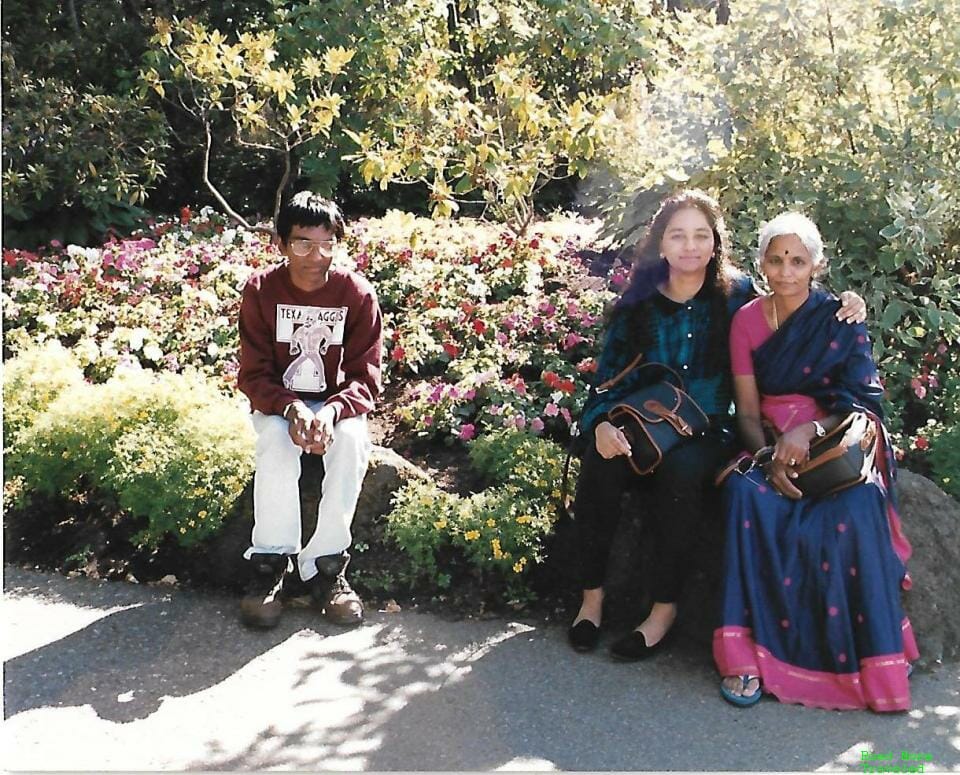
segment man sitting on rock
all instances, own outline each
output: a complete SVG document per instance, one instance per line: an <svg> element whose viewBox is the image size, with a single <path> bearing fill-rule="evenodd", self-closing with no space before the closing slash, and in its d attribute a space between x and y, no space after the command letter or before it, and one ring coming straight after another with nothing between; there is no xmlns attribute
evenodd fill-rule
<svg viewBox="0 0 960 775"><path fill-rule="evenodd" d="M362 602L346 581L345 571L350 558L351 525L371 449L365 415L372 410L381 388L382 319L374 288L355 272L331 265L344 234L344 219L336 204L306 190L291 197L282 207L275 223L277 244L286 261L251 278L243 290L239 324L241 350L238 386L251 402L253 424L257 434L252 545L243 555L251 562L251 580L241 604L241 620L250 626L273 627L280 621L284 577L295 566L327 620L340 624L359 624L363 618ZM299 488L300 456L305 452L323 456L324 472L316 530L308 542L302 546Z"/></svg>

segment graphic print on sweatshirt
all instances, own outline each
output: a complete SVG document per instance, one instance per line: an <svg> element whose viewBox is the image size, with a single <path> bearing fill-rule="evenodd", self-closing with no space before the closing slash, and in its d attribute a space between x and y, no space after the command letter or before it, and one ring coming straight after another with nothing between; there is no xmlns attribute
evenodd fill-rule
<svg viewBox="0 0 960 775"><path fill-rule="evenodd" d="M299 392L322 393L327 389L323 358L331 345L342 345L347 312L347 307L319 307L296 305L278 304L276 308L276 340L290 344L290 355L298 356L292 361L283 374L284 388Z"/></svg>

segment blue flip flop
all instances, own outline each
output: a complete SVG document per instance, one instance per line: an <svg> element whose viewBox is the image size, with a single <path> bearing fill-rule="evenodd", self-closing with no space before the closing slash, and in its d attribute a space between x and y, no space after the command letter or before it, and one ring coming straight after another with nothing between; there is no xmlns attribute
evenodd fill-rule
<svg viewBox="0 0 960 775"><path fill-rule="evenodd" d="M762 692L761 686L752 694L748 696L736 695L721 682L720 688L720 692L723 698L730 703L739 707L748 707L754 705L761 700ZM741 682L741 691L745 689L749 681L754 678L759 681L759 676L751 676L747 674L738 676Z"/></svg>

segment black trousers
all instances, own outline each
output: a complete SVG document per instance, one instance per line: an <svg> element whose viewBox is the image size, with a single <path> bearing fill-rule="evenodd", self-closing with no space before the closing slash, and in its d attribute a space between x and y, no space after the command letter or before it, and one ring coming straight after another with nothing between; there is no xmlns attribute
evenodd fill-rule
<svg viewBox="0 0 960 775"><path fill-rule="evenodd" d="M669 453L652 474L641 477L635 474L623 455L607 460L596 451L595 441L591 439L583 459L575 498L574 511L580 550L580 569L582 589L591 589L603 586L611 547L621 514L622 495L627 488L636 487L641 491L640 505L645 519L652 520L656 545L655 550L653 601L671 603L678 599L689 565L689 550L701 523L705 496L710 497L716 472L735 453L717 436L710 434L685 444Z"/></svg>

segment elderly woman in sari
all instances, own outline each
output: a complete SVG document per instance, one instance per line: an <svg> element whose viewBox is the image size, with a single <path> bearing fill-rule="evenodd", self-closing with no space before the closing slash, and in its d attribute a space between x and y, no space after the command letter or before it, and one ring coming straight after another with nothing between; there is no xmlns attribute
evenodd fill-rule
<svg viewBox="0 0 960 775"><path fill-rule="evenodd" d="M773 460L766 468L734 473L726 481L723 494L727 522L722 595L722 625L714 634L713 656L722 677L721 695L738 706L754 705L765 691L781 701L825 708L894 711L910 708L909 661L918 656L914 638L900 601L900 588L910 586L905 566L911 549L899 526L893 488L894 462L882 423L881 389L864 325L839 325L834 316L840 302L811 283L825 263L821 235L811 220L797 213L784 213L761 227L758 264L772 292L741 307L731 322L730 349L739 430L750 454L766 445L765 430L776 439ZM808 460L810 442L834 429L852 411L867 412L879 433L876 474L861 484L818 499L807 498L794 486L795 468Z"/></svg>

